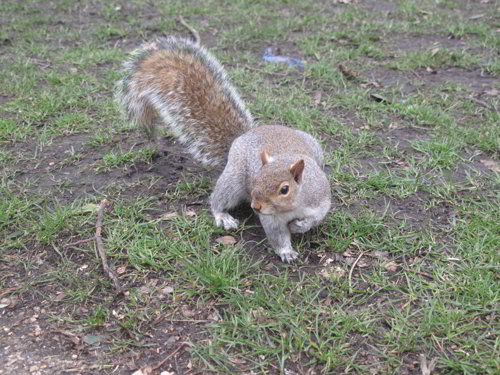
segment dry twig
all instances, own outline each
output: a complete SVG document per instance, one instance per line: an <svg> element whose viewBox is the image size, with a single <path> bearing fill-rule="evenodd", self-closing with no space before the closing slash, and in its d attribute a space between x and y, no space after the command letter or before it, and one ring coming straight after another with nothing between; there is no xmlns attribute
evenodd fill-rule
<svg viewBox="0 0 500 375"><path fill-rule="evenodd" d="M354 262L351 268L348 276L349 292L351 295L352 293L352 274L355 267L361 258L364 254L362 251Z"/></svg>
<svg viewBox="0 0 500 375"><path fill-rule="evenodd" d="M194 42L196 45L200 45L200 38L199 34L196 29L195 29L186 22L182 16L179 16L178 19L181 24L189 30L193 37L194 41Z"/></svg>
<svg viewBox="0 0 500 375"><path fill-rule="evenodd" d="M133 373L132 375L150 375L153 371L158 369L159 368L166 362L171 358L178 352L187 344L183 343L175 350L165 358L159 362L159 363L153 366L146 366Z"/></svg>
<svg viewBox="0 0 500 375"><path fill-rule="evenodd" d="M111 203L105 199L101 201L99 209L97 213L96 230L95 238L98 251L103 267L105 273L113 282L115 287L119 293L123 293L123 290L116 276L113 271L109 268L103 244L101 235L102 229L102 219L105 209L111 206Z"/></svg>

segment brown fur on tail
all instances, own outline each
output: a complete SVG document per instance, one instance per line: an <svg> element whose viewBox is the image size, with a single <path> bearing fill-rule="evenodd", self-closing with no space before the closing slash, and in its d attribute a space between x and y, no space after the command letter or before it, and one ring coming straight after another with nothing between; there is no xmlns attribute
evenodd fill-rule
<svg viewBox="0 0 500 375"><path fill-rule="evenodd" d="M153 134L156 124L167 125L180 142L186 145L193 157L206 165L223 165L231 144L234 139L254 126L253 119L229 81L222 67L215 58L203 48L187 40L170 37L145 46L133 54L132 59L125 64L125 77L119 82L117 96L129 119L144 127Z"/></svg>

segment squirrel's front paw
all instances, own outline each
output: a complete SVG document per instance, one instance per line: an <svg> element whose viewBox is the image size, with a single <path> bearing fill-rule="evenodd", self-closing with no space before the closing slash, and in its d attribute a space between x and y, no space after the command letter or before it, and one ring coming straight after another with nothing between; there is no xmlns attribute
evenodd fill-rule
<svg viewBox="0 0 500 375"><path fill-rule="evenodd" d="M288 225L289 229L291 233L304 233L308 231L311 227L309 220L305 219L296 219L291 221Z"/></svg>
<svg viewBox="0 0 500 375"><path fill-rule="evenodd" d="M298 258L299 254L295 251L290 248L285 248L283 249L277 249L276 252L277 255L280 256L281 260L284 262L290 263L294 260Z"/></svg>
<svg viewBox="0 0 500 375"><path fill-rule="evenodd" d="M214 217L216 222L216 226L223 226L225 230L237 229L239 222L238 220L234 218L230 215L226 213L222 212L222 213L215 214Z"/></svg>

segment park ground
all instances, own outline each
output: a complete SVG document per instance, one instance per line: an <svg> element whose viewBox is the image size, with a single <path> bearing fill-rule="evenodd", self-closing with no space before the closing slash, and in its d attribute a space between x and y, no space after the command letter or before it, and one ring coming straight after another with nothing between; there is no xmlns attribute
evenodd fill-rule
<svg viewBox="0 0 500 375"><path fill-rule="evenodd" d="M420 374L500 374L499 271L500 203L500 4L494 0L350 1L279 0L191 1L4 1L0 2L0 342L0 374ZM155 143L123 120L112 96L122 62L140 43L165 35L192 36L179 21L180 15L200 33L201 41L220 60L258 122L283 124L310 132L320 139L326 154L326 168L331 184L333 205L320 227L293 240L302 257L294 264L283 264L269 249L257 219L245 206L235 213L244 224L234 232L216 228L208 210L208 196L220 169L208 170L195 163L165 131ZM110 204L100 211L102 248L117 282L107 277L95 240L97 215L104 200ZM261 57L269 48L276 54L302 60L304 68L265 61Z"/></svg>

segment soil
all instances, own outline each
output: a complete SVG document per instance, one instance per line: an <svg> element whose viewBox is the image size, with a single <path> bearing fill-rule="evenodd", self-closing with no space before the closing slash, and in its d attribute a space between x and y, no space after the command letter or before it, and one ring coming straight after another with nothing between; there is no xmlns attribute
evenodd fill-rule
<svg viewBox="0 0 500 375"><path fill-rule="evenodd" d="M159 363L177 349L177 354L169 359L161 369L179 374L191 372L190 356L182 342L205 340L203 328L217 319L219 307L204 303L179 309L178 316L168 322L160 316L155 317L144 336L131 350L114 355L110 338L117 335L120 327L87 328L81 332L65 331L63 322L52 321L52 316L64 316L64 310L72 311L72 319L88 317L88 306L68 303L57 303L60 297L51 280L38 277L62 266L61 260L52 248L34 245L22 255L31 267L26 268L19 264L16 269L0 264L0 275L9 284L0 297L19 287L28 279L32 280L31 288L10 301L12 307L0 310L0 374L89 374L98 373L129 374L141 367ZM36 140L7 145L5 149L24 156L37 155L37 159L23 160L17 166L16 182L37 194L48 195L63 203L105 192L113 192L115 198L155 197L159 210L167 210L164 193L172 190L180 179L192 180L201 174L214 180L221 170L208 170L195 163L177 143L167 139L156 146L157 150L151 163L141 162L124 169L115 169L106 173L96 173L94 166L106 152L115 149L114 145L106 145L93 150L87 144L91 134L76 134L57 138L42 150L38 149ZM425 87L435 87L444 83L458 83L468 88L484 100L489 100L483 93L498 85L499 79L477 70L469 70L452 67L431 72L417 68L411 73L383 68L362 72L364 76L381 83L385 88L393 87L404 95ZM386 213L396 220L406 220L415 228L430 222L446 230L456 214L452 206L442 203L430 209L424 209L422 203L428 200L424 193L419 193L404 199L393 199L389 203L379 200L358 202L347 208L353 212L365 209ZM464 47L463 40L431 35L406 35L385 43L388 49L396 53L410 52L430 45L459 49ZM417 128L379 129L376 135L389 142L397 143L402 151L411 151L410 141L428 138L427 129ZM83 18L74 14L63 18L62 22L73 25L84 33L103 21L97 6ZM147 142L142 135L128 132L115 139L123 150L144 146ZM363 6L368 10L384 13L394 11L394 4L378 0ZM270 254L263 255L263 248L249 247L250 255L264 258L270 269L279 267L279 262ZM243 235L245 240L254 243L264 239L264 231L257 225ZM140 38L123 40L117 36L107 42L128 49L138 44ZM142 286L146 294L150 288L161 287L162 273L150 274L148 283ZM188 199L175 204L206 209L208 196L204 195L193 202ZM82 268L79 272L83 280L90 285L96 281L91 274L101 270ZM111 298L102 285L95 285L96 295L109 304ZM356 130L361 123L354 115L339 120ZM256 224L257 220L248 209L242 209L235 214L240 218L250 218L250 223ZM84 156L77 161L69 164L64 161L70 149ZM169 294L163 294L151 299L150 312L155 305L169 300ZM271 46L288 51L295 48L291 42L276 42ZM151 19L147 29L151 36L159 32L156 19ZM313 251L305 255L312 265L319 263L319 257ZM71 265L84 268L86 259L74 256ZM200 35L209 47L216 44L214 35ZM115 297L111 302L117 309L123 302L122 297ZM360 355L367 361L371 361L369 350L363 350ZM0 104L8 103L12 98L0 94ZM195 316L198 323L185 323L186 316ZM465 175L463 167L456 170L457 178ZM124 6L123 12L134 12L134 9ZM152 177L159 181L152 185L148 184ZM0 45L9 41L0 39ZM134 188L121 189L121 185ZM368 164L376 159L364 161Z"/></svg>

